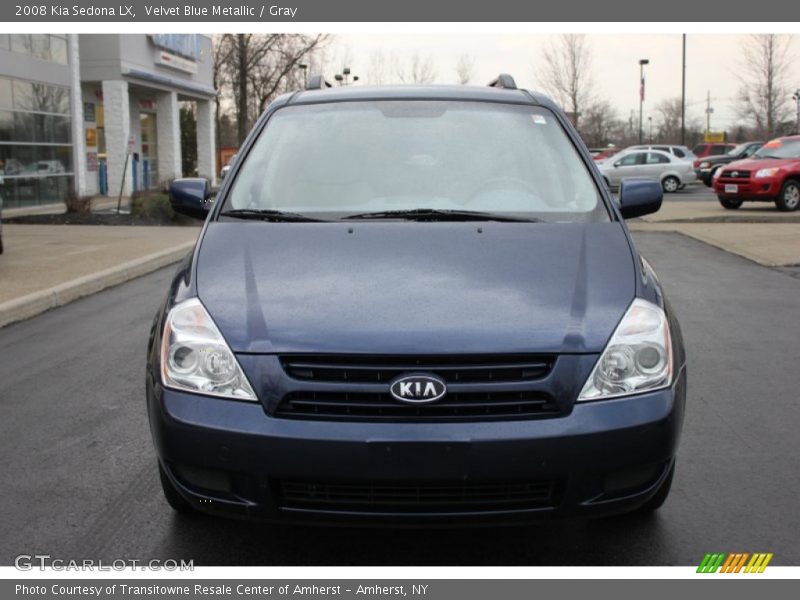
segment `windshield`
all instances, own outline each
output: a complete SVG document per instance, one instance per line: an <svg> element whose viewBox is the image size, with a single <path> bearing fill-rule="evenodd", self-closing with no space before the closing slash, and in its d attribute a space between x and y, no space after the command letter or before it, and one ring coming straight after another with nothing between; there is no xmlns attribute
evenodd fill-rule
<svg viewBox="0 0 800 600"><path fill-rule="evenodd" d="M737 156L743 153L747 149L750 144L748 143L742 143L728 150L726 154L730 156Z"/></svg>
<svg viewBox="0 0 800 600"><path fill-rule="evenodd" d="M609 215L582 159L551 112L540 107L457 101L357 101L283 107L276 112L243 162L222 211L284 211L325 219L344 218L374 212L426 210L427 219L436 217L435 211L470 211L551 221L609 221Z"/></svg>
<svg viewBox="0 0 800 600"><path fill-rule="evenodd" d="M753 155L753 157L764 158L800 158L800 139L786 140L777 139L767 143Z"/></svg>

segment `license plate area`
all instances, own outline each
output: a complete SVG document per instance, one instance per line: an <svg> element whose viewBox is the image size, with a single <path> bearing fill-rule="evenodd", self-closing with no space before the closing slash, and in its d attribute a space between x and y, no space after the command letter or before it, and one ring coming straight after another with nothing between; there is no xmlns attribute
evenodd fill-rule
<svg viewBox="0 0 800 600"><path fill-rule="evenodd" d="M738 185L736 184L725 184L724 189L725 193L737 193L738 191Z"/></svg>

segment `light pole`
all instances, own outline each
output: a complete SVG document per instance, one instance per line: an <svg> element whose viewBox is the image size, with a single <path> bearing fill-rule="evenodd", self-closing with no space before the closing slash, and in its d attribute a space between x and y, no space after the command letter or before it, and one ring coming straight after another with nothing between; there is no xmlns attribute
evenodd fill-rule
<svg viewBox="0 0 800 600"><path fill-rule="evenodd" d="M652 116L648 116L649 128L649 144L653 144L653 129Z"/></svg>
<svg viewBox="0 0 800 600"><path fill-rule="evenodd" d="M795 92L792 97L796 102L796 122L795 133L800 135L800 87Z"/></svg>
<svg viewBox="0 0 800 600"><path fill-rule="evenodd" d="M650 63L649 59L639 59L640 71L640 92L639 115L639 144L641 144L643 139L643 104L645 96L645 89L644 66Z"/></svg>
<svg viewBox="0 0 800 600"><path fill-rule="evenodd" d="M307 85L307 77L308 65L309 64L301 63L296 66L303 71L304 87L304 89Z"/></svg>
<svg viewBox="0 0 800 600"><path fill-rule="evenodd" d="M351 74L351 69L348 67L344 67L341 74L336 74L334 77L339 84L344 86L349 85L349 78ZM357 82L360 78L357 76L353 76L353 83Z"/></svg>

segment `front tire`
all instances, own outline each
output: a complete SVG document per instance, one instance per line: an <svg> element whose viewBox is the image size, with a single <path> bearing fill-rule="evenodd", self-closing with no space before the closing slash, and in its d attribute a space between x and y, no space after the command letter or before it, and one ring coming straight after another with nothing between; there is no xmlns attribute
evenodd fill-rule
<svg viewBox="0 0 800 600"><path fill-rule="evenodd" d="M673 176L666 176L662 181L662 188L665 193L673 193L677 191L680 187L681 183L679 179Z"/></svg>
<svg viewBox="0 0 800 600"><path fill-rule="evenodd" d="M721 205L726 209L733 210L738 209L742 206L743 202L740 200L734 200L722 198L718 198Z"/></svg>
<svg viewBox="0 0 800 600"><path fill-rule="evenodd" d="M786 212L796 211L800 206L800 182L793 180L789 180L783 184L780 195L775 202L777 209Z"/></svg>
<svg viewBox="0 0 800 600"><path fill-rule="evenodd" d="M197 511L177 490L172 482L169 478L161 464L159 464L159 473L162 490L165 498L172 509L178 513L187 514L195 514Z"/></svg>

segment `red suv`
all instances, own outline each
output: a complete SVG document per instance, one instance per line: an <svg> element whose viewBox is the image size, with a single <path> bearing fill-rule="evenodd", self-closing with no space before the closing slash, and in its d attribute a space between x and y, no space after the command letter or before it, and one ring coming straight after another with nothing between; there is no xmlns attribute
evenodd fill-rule
<svg viewBox="0 0 800 600"><path fill-rule="evenodd" d="M722 206L728 209L738 209L744 201L772 201L780 211L794 211L800 207L800 135L772 139L750 158L733 162L718 170L713 181L713 187Z"/></svg>
<svg viewBox="0 0 800 600"><path fill-rule="evenodd" d="M698 143L691 149L697 158L703 158L707 156L725 154L732 148L736 147L736 144L730 143Z"/></svg>

